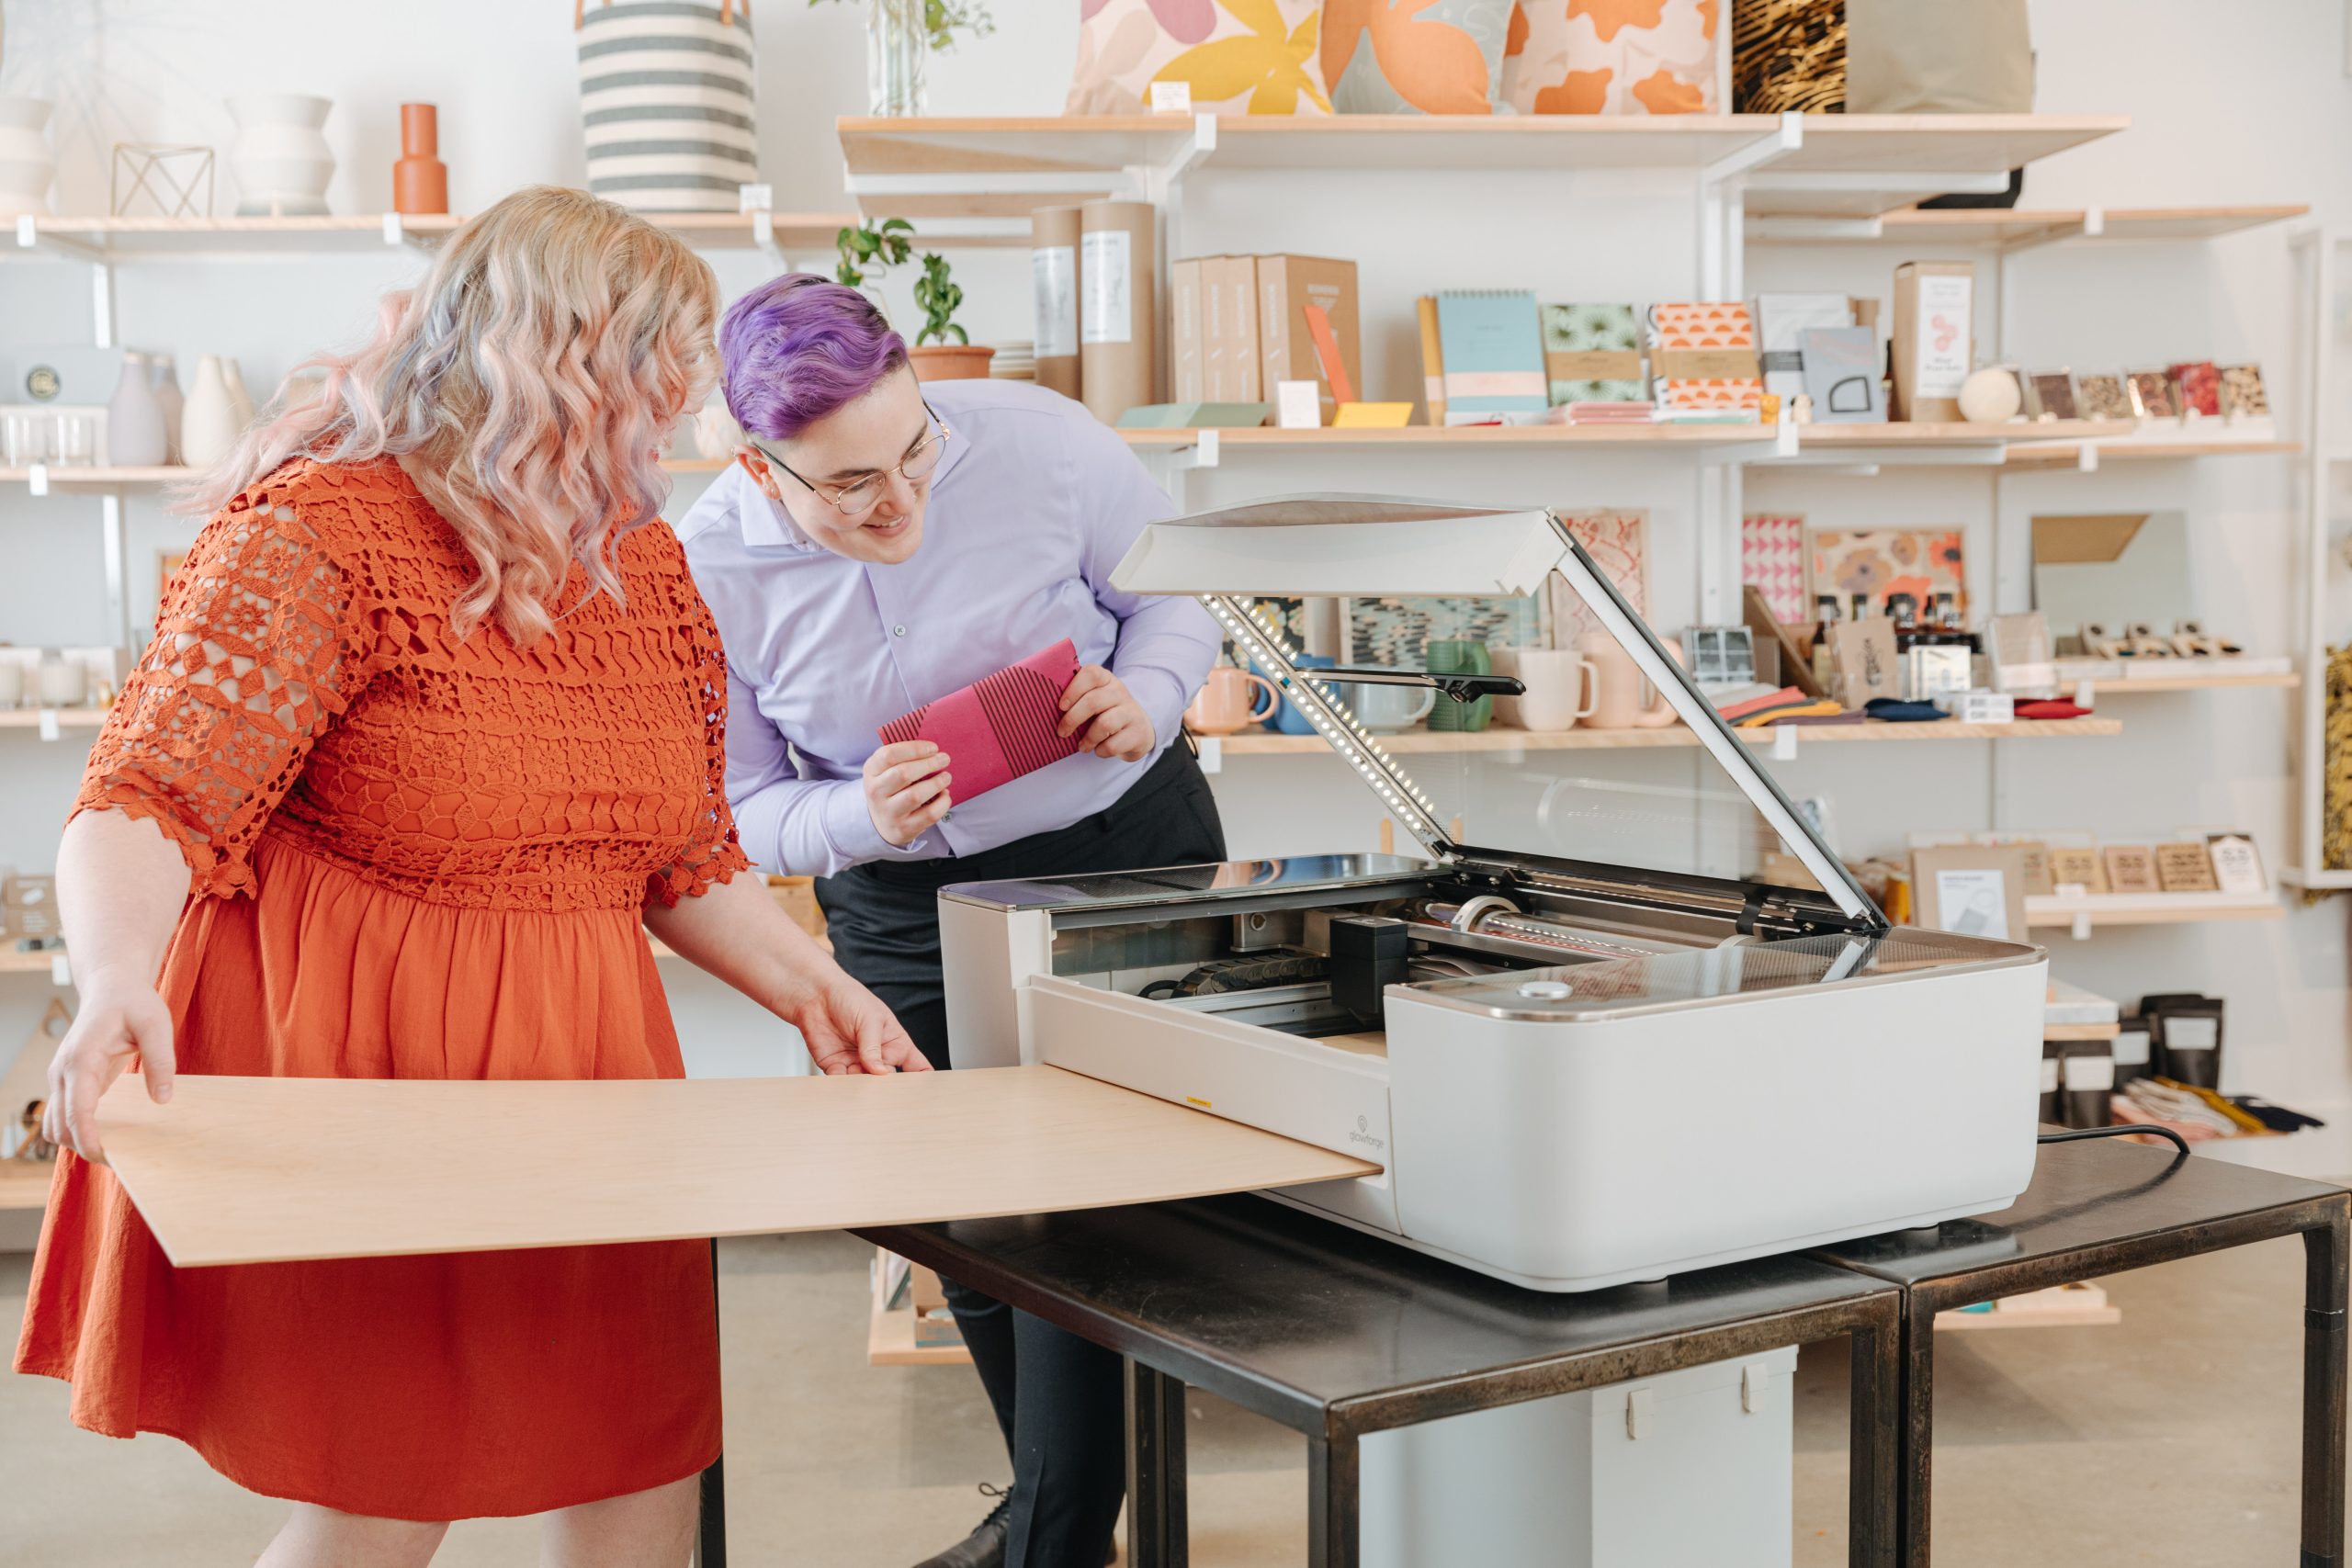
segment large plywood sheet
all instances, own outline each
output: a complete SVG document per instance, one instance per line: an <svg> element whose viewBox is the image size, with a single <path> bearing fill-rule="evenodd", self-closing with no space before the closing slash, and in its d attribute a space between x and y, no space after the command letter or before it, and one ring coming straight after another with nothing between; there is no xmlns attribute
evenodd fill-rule
<svg viewBox="0 0 2352 1568"><path fill-rule="evenodd" d="M152 1105L136 1077L117 1083L98 1111L107 1157L167 1256L178 1267L501 1249L901 1224L1134 1203L1367 1175L1378 1167L1054 1068L1033 1066L897 1076L723 1080L485 1082L180 1077L170 1105Z"/></svg>

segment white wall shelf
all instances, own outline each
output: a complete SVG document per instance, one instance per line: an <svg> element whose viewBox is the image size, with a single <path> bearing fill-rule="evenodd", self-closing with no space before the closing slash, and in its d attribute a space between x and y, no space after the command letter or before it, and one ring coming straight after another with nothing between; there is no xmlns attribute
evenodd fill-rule
<svg viewBox="0 0 2352 1568"><path fill-rule="evenodd" d="M383 214L294 218L185 218L29 215L16 220L13 231L0 228L0 255L15 252L109 263L239 258L265 255L298 258L367 254L435 245L466 221L463 216ZM649 220L702 250L758 249L797 254L831 253L839 228L861 221L858 214L762 212L647 215ZM921 243L962 243L952 234L918 236Z"/></svg>
<svg viewBox="0 0 2352 1568"><path fill-rule="evenodd" d="M2086 464L2084 446L2062 442L2013 445L2004 460L2007 468L2032 469L2100 467L2114 462L2176 460L2226 457L2300 455L2303 449L2301 442L2271 438L2179 440L2143 439L2135 435L2097 443Z"/></svg>
<svg viewBox="0 0 2352 1568"><path fill-rule="evenodd" d="M38 1212L45 1210L54 1168L52 1163L12 1159L0 1162L0 1212Z"/></svg>
<svg viewBox="0 0 2352 1568"><path fill-rule="evenodd" d="M2026 900L2028 925L2039 929L2069 929L2077 940L2086 939L2100 927L2281 919L2286 910L2274 891L2253 895L2211 894L2108 894L2063 898L2052 896L2030 896Z"/></svg>
<svg viewBox="0 0 2352 1568"><path fill-rule="evenodd" d="M2095 696L2105 697L2132 694L2158 694L2256 689L2293 689L2301 685L2301 674L2290 671L2260 674L2190 673L2085 682ZM2183 665L2196 662L2183 659Z"/></svg>

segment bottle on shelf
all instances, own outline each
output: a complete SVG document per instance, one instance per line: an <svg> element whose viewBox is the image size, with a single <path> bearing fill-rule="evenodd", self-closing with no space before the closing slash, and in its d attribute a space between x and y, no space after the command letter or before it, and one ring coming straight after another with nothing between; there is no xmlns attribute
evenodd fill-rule
<svg viewBox="0 0 2352 1568"><path fill-rule="evenodd" d="M168 455L164 412L153 390L147 355L136 351L126 351L118 385L108 403L105 461L114 468L144 468L163 465Z"/></svg>
<svg viewBox="0 0 2352 1568"><path fill-rule="evenodd" d="M184 395L177 382L174 356L167 354L150 355L150 365L155 396L164 414L166 447L165 463L178 466L184 462L180 441L185 402Z"/></svg>

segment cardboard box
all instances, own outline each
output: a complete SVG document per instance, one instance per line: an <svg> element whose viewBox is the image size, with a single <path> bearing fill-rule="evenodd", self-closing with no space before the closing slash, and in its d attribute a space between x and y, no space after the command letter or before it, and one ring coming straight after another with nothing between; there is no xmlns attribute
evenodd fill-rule
<svg viewBox="0 0 2352 1568"><path fill-rule="evenodd" d="M1896 268L1892 337L1894 395L1893 420L1911 422L1955 422L1961 418L1957 397L1973 364L1973 264L1949 262L1908 262Z"/></svg>
<svg viewBox="0 0 2352 1568"><path fill-rule="evenodd" d="M1195 257L1170 264L1170 343L1172 400L1181 403L1202 401L1206 396L1203 303L1203 261Z"/></svg>
<svg viewBox="0 0 2352 1568"><path fill-rule="evenodd" d="M1355 262L1298 255L1275 255L1256 257L1257 312L1255 323L1261 359L1261 384L1270 389L1281 380L1315 380L1318 385L1327 424L1337 403L1363 398L1357 270ZM1330 329L1332 344L1348 385L1344 397L1336 392L1317 348L1306 310L1310 304L1320 308Z"/></svg>
<svg viewBox="0 0 2352 1568"><path fill-rule="evenodd" d="M1202 275L1207 337L1205 400L1237 402L1270 400L1261 367L1254 258L1247 256L1216 256L1204 259Z"/></svg>

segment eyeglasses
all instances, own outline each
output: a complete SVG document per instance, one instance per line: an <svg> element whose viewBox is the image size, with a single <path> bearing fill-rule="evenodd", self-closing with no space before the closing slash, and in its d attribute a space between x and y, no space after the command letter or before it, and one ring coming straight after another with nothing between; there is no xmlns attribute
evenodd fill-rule
<svg viewBox="0 0 2352 1568"><path fill-rule="evenodd" d="M887 471L877 471L844 487L821 487L800 476L759 441L748 442L763 458L850 519L860 518L877 505L882 497ZM932 425L924 436L894 466L895 471L912 484L927 479L937 468L952 433L925 401L923 406Z"/></svg>

